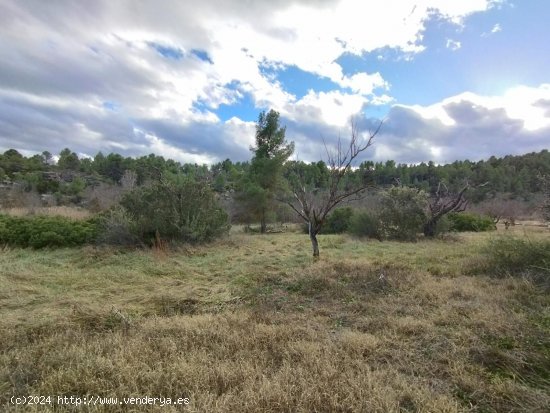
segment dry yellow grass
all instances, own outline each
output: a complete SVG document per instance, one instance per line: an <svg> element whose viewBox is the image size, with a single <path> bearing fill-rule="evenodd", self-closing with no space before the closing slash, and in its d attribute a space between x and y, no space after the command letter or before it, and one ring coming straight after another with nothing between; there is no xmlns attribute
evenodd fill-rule
<svg viewBox="0 0 550 413"><path fill-rule="evenodd" d="M82 208L65 206L56 206L52 207L47 207L25 208L21 207L1 209L0 213L18 217L34 215L60 216L76 220L83 220L91 217L92 214L87 210Z"/></svg>
<svg viewBox="0 0 550 413"><path fill-rule="evenodd" d="M320 237L322 260L312 260L307 236L296 233L257 235L234 234L209 246L183 247L177 251L114 251L95 247L49 251L4 250L0 255L0 383L3 411L51 411L39 405L18 409L7 400L13 395L89 395L125 397L188 397L192 403L185 407L138 406L123 411L265 412L545 412L550 402L548 329L550 320L548 295L527 281L515 278L493 279L475 271L480 248L491 234L468 234L451 241L428 241L416 243L365 242L338 235ZM121 406L81 406L77 411L118 412ZM56 411L76 411L72 406L55 406Z"/></svg>

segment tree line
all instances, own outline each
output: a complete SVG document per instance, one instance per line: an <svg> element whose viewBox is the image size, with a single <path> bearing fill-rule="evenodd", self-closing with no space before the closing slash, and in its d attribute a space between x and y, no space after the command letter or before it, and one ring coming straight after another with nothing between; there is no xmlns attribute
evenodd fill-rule
<svg viewBox="0 0 550 413"><path fill-rule="evenodd" d="M126 171L135 172L137 186L141 185L165 172L184 175L207 182L217 192L237 190L243 178L248 178L249 172L257 170L264 157L255 155L251 161L234 162L229 159L208 166L189 163L182 163L153 154L135 158L113 153L104 155L101 151L92 158L78 156L75 152L65 147L58 155L56 163L52 154L48 152L26 157L14 149L6 150L0 157L0 182L17 182L40 193L54 193L60 189L60 182L43 173L72 173L84 181L82 186L98 184L99 180L119 185ZM391 160L385 162L363 161L348 173L343 180L343 184L350 187L360 184L367 178L372 185L380 187L395 185L414 186L435 194L439 183L444 181L450 190L459 190L466 180L475 188L467 195L472 201L477 202L500 193L507 193L513 198L527 198L545 189L538 176L550 174L550 154L547 149L539 152L522 155L510 155L500 158L493 157L476 162L467 160L438 165L433 162L414 164L398 164ZM321 189L329 188L329 166L324 160L314 162L286 161L281 171L286 178L291 171L299 168L306 179Z"/></svg>
<svg viewBox="0 0 550 413"><path fill-rule="evenodd" d="M368 150L382 127L382 122L374 131L359 131L352 123L350 139L339 142L332 150L326 144L326 161L308 162L290 160L295 144L286 140L286 128L281 125L278 111L261 112L256 123L255 141L250 162L232 162L229 158L210 166L177 162L154 154L133 158L114 153L106 155L100 152L93 157L80 157L68 148L63 149L56 158L48 151L27 158L12 148L0 155L0 178L3 188L16 187L23 191L41 194L56 194L57 198L79 203L81 191L103 185L123 188L108 207L102 208L103 239L131 244L153 242L162 243L163 239L198 241L211 239L227 231L229 227L228 216L215 193L228 195L248 219L260 223L260 232L264 233L278 206L284 205L305 223L315 257L319 256L318 235L340 205L365 196L371 188L385 189L380 200L384 205L378 217L363 215L360 219L370 228L375 220L379 225L376 237L414 238L420 230L427 237L433 237L440 231L447 217L464 210L467 204L495 198L497 194L507 193L507 197L527 199L537 193L548 194L547 178L550 174L550 153L546 150L519 156L494 157L479 162L459 161L439 166L432 162L413 165L365 160L359 164L359 158L368 157ZM18 233L18 226L27 224L8 221L7 238ZM24 242L45 243L43 232L31 238ZM49 231L52 238L62 243L61 238Z"/></svg>

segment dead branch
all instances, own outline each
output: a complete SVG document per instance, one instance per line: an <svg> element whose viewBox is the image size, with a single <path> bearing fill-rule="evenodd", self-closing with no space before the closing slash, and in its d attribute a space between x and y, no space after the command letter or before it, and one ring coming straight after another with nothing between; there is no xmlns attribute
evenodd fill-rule
<svg viewBox="0 0 550 413"><path fill-rule="evenodd" d="M345 200L355 196L359 197L371 184L362 183L357 187L349 189L342 189L342 181L351 170L356 159L374 143L374 139L382 127L381 121L374 131L370 131L366 139L362 139L355 122L351 121L351 137L348 145L344 148L341 138L338 137L336 152L331 152L323 138L323 143L327 156L327 165L330 172L327 192L319 194L315 189L308 189L302 173L298 177L298 183L291 189L295 201L287 200L286 203L309 225L309 234L313 245L314 257L319 255L316 237L331 210Z"/></svg>

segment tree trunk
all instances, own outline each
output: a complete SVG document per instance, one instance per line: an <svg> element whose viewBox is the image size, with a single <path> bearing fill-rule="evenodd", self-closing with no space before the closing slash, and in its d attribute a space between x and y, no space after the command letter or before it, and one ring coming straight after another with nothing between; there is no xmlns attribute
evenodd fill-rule
<svg viewBox="0 0 550 413"><path fill-rule="evenodd" d="M319 256L319 248L317 239L316 234L311 233L310 238L312 244L313 252L313 256L314 258L318 258Z"/></svg>
<svg viewBox="0 0 550 413"><path fill-rule="evenodd" d="M262 213L260 219L260 232L261 234L265 234L267 232L266 215L265 213Z"/></svg>
<svg viewBox="0 0 550 413"><path fill-rule="evenodd" d="M315 231L311 224L309 221L308 226L309 234L312 245L313 251L313 255L314 259L319 257L319 248L317 238L316 236L318 231L319 230Z"/></svg>
<svg viewBox="0 0 550 413"><path fill-rule="evenodd" d="M437 223L437 219L431 219L424 225L423 232L425 237L434 237L436 234Z"/></svg>

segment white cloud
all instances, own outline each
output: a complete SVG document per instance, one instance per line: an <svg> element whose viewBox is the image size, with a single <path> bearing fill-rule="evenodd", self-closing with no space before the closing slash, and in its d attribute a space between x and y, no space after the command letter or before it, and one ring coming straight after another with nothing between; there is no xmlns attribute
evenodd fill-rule
<svg viewBox="0 0 550 413"><path fill-rule="evenodd" d="M54 2L4 0L0 6L0 107L0 147L56 151L66 146L80 146L74 150L86 153L115 149L133 154L157 151L182 159L202 161L222 158L227 154L239 158L247 157L252 124L235 121L222 122L214 112L220 105L233 103L250 93L257 108L275 107L291 121L308 123L311 119L329 128L343 125L367 103L386 104L393 99L387 94L389 86L380 73L361 72L345 75L336 60L344 53L360 54L384 47L394 48L410 56L423 50L422 31L427 20L435 12L460 25L469 14L491 8L491 0L466 0L458 2L439 0L418 0L415 7L400 0L387 0L383 2L360 2L353 0L292 1L288 0L243 2L239 0L188 2L168 0L160 5L152 0L134 1ZM337 90L326 92L312 91L299 99L273 78L263 73L260 67L267 64L281 67L293 65L306 72L326 77L352 93ZM176 58L165 57L154 45L177 52ZM194 136L190 133L214 133L212 137ZM201 59L196 50L208 56Z"/></svg>
<svg viewBox="0 0 550 413"><path fill-rule="evenodd" d="M389 89L389 85L382 77L378 72L369 75L369 74L363 72L354 74L350 77L344 77L337 83L341 86L350 88L354 92L363 95L367 96L373 94L373 91L377 88Z"/></svg>
<svg viewBox="0 0 550 413"><path fill-rule="evenodd" d="M451 51L455 51L461 48L461 42L459 41L454 40L450 39L447 39L446 44L446 46L447 48L453 50Z"/></svg>
<svg viewBox="0 0 550 413"><path fill-rule="evenodd" d="M384 94L379 96L374 96L370 102L368 102L372 105L376 106L383 105L387 105L395 101L396 100L392 97L387 95L388 94Z"/></svg>
<svg viewBox="0 0 550 413"><path fill-rule="evenodd" d="M322 92L309 91L308 94L291 106L282 109L282 113L288 117L297 121L302 120L312 122L323 123L334 126L344 126L349 123L350 116L357 114L367 102L367 99L357 94L349 94L338 91Z"/></svg>
<svg viewBox="0 0 550 413"><path fill-rule="evenodd" d="M186 163L195 163L200 165L205 164L210 164L216 161L216 157L203 154L198 154L188 153L181 149L172 145L168 144L162 139L154 135L148 133L144 133L145 138L149 143L148 147L157 155L164 156L164 157Z"/></svg>
<svg viewBox="0 0 550 413"><path fill-rule="evenodd" d="M498 23L496 24L495 24L489 32L483 32L481 36L484 37L492 36L493 35L497 33L502 31L502 28L500 24Z"/></svg>

